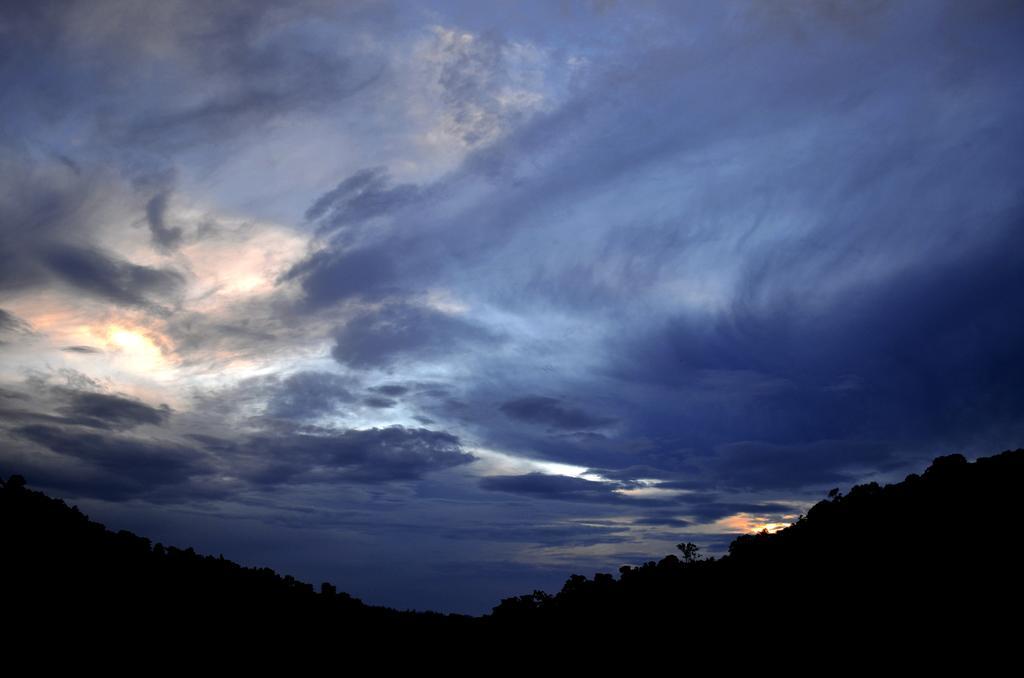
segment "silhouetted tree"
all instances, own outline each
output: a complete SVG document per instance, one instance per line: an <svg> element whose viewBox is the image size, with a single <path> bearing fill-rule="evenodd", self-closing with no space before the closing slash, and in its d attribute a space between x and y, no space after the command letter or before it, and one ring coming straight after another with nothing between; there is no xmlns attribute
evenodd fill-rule
<svg viewBox="0 0 1024 678"><path fill-rule="evenodd" d="M677 549L679 549L682 554L682 559L685 564L693 563L701 559L698 553L700 549L699 545L689 542L677 544Z"/></svg>

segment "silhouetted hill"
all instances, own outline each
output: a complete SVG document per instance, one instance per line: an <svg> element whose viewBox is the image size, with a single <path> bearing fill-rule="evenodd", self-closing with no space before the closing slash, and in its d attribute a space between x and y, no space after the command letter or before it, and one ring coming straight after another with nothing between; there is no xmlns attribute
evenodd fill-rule
<svg viewBox="0 0 1024 678"><path fill-rule="evenodd" d="M0 487L0 517L5 609L17 611L18 618L87 625L100 613L121 628L219 630L223 634L297 634L301 637L342 638L357 648L359 638L493 640L514 633L550 638L614 632L624 636L646 630L669 631L696 642L701 638L727 639L853 638L896 643L916 632L967 634L1005 631L1004 615L1016 620L1022 595L1018 541L1022 516L1020 490L1024 483L1024 449L967 462L960 454L937 458L924 473L884 487L874 483L856 486L845 495L834 491L786 530L737 537L723 558L703 558L692 545L680 544L681 553L612 574L570 577L561 591L552 595L541 592L505 599L485 618L406 612L369 606L325 583L320 590L268 569L246 568L227 560L160 545L125 531L113 533L62 501L28 489L20 476L13 476Z"/></svg>
<svg viewBox="0 0 1024 678"><path fill-rule="evenodd" d="M218 630L222 638L253 631L291 634L362 636L384 633L431 634L472 623L472 617L432 613L400 612L389 608L370 606L324 582L318 592L313 586L267 568L245 568L225 558L199 555L191 548L166 547L127 531L112 532L62 501L28 489L22 476L0 481L0 522L5 608L19 610L21 615L65 620L77 625L95 621L100 614L104 623L122 630L141 627L163 631L170 627Z"/></svg>
<svg viewBox="0 0 1024 678"><path fill-rule="evenodd" d="M622 567L618 578L602 572L589 579L575 574L555 596L541 592L503 600L488 620L496 627L529 628L545 633L567 628L597 632L610 627L668 628L690 636L760 640L767 645L811 637L835 641L856 637L873 642L909 642L915 634L970 636L1016 632L1023 589L1019 542L1022 520L1021 490L1024 486L1024 449L967 462L961 454L937 458L924 473L884 487L874 483L855 486L845 496L835 490L792 525L776 533L765 532L737 537L724 557L702 559L692 545L680 544L681 556L670 555L637 567Z"/></svg>

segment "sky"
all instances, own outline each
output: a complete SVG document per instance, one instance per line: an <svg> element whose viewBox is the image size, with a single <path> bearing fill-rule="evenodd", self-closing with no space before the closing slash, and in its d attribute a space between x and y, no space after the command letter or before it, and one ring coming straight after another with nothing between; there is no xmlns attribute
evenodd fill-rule
<svg viewBox="0 0 1024 678"><path fill-rule="evenodd" d="M1024 443L1024 3L1010 0L701 2L334 2L41 0L0 5L0 475L17 474L111 527L338 587L374 605L480 614L508 596L559 588L566 578L660 558L685 540L719 554L738 533L786 526L834 487L899 479L945 453L986 456Z"/></svg>

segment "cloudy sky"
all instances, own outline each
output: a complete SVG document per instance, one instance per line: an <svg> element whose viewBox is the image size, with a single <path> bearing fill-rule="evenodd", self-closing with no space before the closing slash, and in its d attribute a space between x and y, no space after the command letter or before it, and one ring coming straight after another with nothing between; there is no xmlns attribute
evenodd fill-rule
<svg viewBox="0 0 1024 678"><path fill-rule="evenodd" d="M0 474L17 473L116 529L337 585L373 604L481 613L508 595L558 589L566 577L659 558L687 539L718 553L737 533L788 524L832 487L901 477L940 454L986 455L1024 442L1024 3L1011 1L547 2L95 2L3 2L0 36Z"/></svg>

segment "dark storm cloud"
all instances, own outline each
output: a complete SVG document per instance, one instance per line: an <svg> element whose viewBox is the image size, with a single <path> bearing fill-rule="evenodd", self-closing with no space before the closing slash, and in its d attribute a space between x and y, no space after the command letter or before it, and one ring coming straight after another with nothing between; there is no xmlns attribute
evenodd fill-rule
<svg viewBox="0 0 1024 678"><path fill-rule="evenodd" d="M181 484L190 478L210 471L203 455L190 448L157 441L102 434L49 425L30 425L15 430L14 434L61 455L87 463L101 470L103 474L93 486L94 496L121 498L145 494L163 486Z"/></svg>
<svg viewBox="0 0 1024 678"><path fill-rule="evenodd" d="M147 424L159 426L166 422L171 413L170 408L165 405L155 408L136 400L121 396L89 392L64 392L66 404L58 409L68 420L81 425L96 428L121 429Z"/></svg>
<svg viewBox="0 0 1024 678"><path fill-rule="evenodd" d="M410 204L421 197L419 188L412 184L392 185L386 168L379 167L362 170L342 181L333 189L320 197L306 212L305 219L316 224L318 234L327 234L364 222ZM343 234L339 234L342 240L349 239Z"/></svg>
<svg viewBox="0 0 1024 678"><path fill-rule="evenodd" d="M885 445L844 441L819 441L811 444L785 446L754 442L737 442L721 446L709 465L717 482L726 487L750 489L798 489L809 485L838 484L850 484L866 472L885 469L894 465L894 450Z"/></svg>
<svg viewBox="0 0 1024 678"><path fill-rule="evenodd" d="M7 182L5 195L0 195L0 246L4 263L0 268L0 289L15 292L60 281L77 291L119 304L141 306L152 304L152 297L165 297L177 291L184 282L183 275L171 269L138 265L86 243L97 227L90 220L90 201L96 201L103 190L102 182L55 172L51 161L40 163L30 157L23 157L0 146L0 174Z"/></svg>
<svg viewBox="0 0 1024 678"><path fill-rule="evenodd" d="M146 217L153 241L158 247L164 250L174 249L180 242L182 238L182 228L168 226L166 221L167 205L170 194L166 191L162 191L150 199L146 205Z"/></svg>
<svg viewBox="0 0 1024 678"><path fill-rule="evenodd" d="M174 269L139 265L126 260L119 255L89 244L102 224L95 216L98 207L110 199L104 195L112 186L104 181L109 177L100 171L97 176L81 176L48 158L40 159L8 147L0 147L0 174L4 179L4 187L0 192L0 249L3 253L3 264L0 268L0 289L17 292L60 283L77 292L123 305L144 306L153 304L156 298L166 298L177 292L184 283L183 275Z"/></svg>
<svg viewBox="0 0 1024 678"><path fill-rule="evenodd" d="M104 225L96 214L113 208L111 174L105 169L90 167L91 172L75 172L49 156L39 156L23 149L0 145L0 177L4 180L0 194L0 249L4 263L0 267L0 289L19 292L60 283L76 292L121 305L151 307L157 299L166 298L177 292L185 282L184 276L172 269L138 265L93 244Z"/></svg>
<svg viewBox="0 0 1024 678"><path fill-rule="evenodd" d="M317 421L326 418L333 422L344 419L360 406L360 397L355 394L361 388L358 379L333 372L305 370L286 374L272 374L250 377L222 387L192 392L193 411L213 416L222 421L245 421L249 430L256 429L277 435L301 431L318 431L323 423ZM203 432L187 431L188 435L209 435L233 440L237 435L219 432L222 427L214 421L212 428Z"/></svg>
<svg viewBox="0 0 1024 678"><path fill-rule="evenodd" d="M165 403L155 407L136 399L120 394L105 393L95 390L99 385L84 375L67 369L62 376L68 385L58 387L40 375L32 376L13 390L7 392L12 404L10 408L0 409L0 427L39 423L56 424L114 431L122 431L144 425L165 426L173 412Z"/></svg>
<svg viewBox="0 0 1024 678"><path fill-rule="evenodd" d="M6 343L7 339L20 336L30 335L33 332L31 326L25 321L12 313L0 308L0 346Z"/></svg>
<svg viewBox="0 0 1024 678"><path fill-rule="evenodd" d="M404 395L409 392L410 388L407 386L399 384L384 384L368 388L369 390L378 393L391 397L399 397Z"/></svg>
<svg viewBox="0 0 1024 678"><path fill-rule="evenodd" d="M340 363L357 368L385 367L401 360L431 358L455 352L469 345L499 341L496 336L470 320L427 307L398 303L390 303L383 306L353 314L335 334L335 344L330 354Z"/></svg>
<svg viewBox="0 0 1024 678"><path fill-rule="evenodd" d="M373 397L364 398L363 403L370 407L378 409L386 409L394 407L397 403L397 401L391 399L373 396Z"/></svg>
<svg viewBox="0 0 1024 678"><path fill-rule="evenodd" d="M417 480L429 472L441 470L472 462L476 457L464 451L457 437L444 432L393 426L388 428L353 429L313 435L300 434L284 435L253 435L233 447L239 461L234 471L250 482L265 486L317 482L341 483L346 482L369 484Z"/></svg>
<svg viewBox="0 0 1024 678"><path fill-rule="evenodd" d="M527 423L538 424L561 429L584 429L601 427L614 423L613 419L593 415L576 408L565 405L557 399L543 396L528 396L504 402L499 409L511 418Z"/></svg>
<svg viewBox="0 0 1024 678"><path fill-rule="evenodd" d="M93 249L54 244L44 248L40 258L52 275L81 290L120 304L131 305L147 305L150 295L167 296L178 290L184 283L183 275L171 269L161 269L133 264Z"/></svg>
<svg viewBox="0 0 1024 678"><path fill-rule="evenodd" d="M353 402L356 398L350 391L352 381L334 373L305 371L292 374L269 385L266 412L267 416L288 419L311 419L334 412L342 405ZM252 383L253 387L259 389L256 384Z"/></svg>
<svg viewBox="0 0 1024 678"><path fill-rule="evenodd" d="M326 429L308 426L274 425L275 417L304 421L329 412L339 404L355 400L346 387L350 381L330 373L300 372L283 379L255 381L241 391L223 414L231 417L245 396L266 403L266 417L250 418L249 423L264 426L258 433L186 433L187 445L142 434L129 435L124 432L146 424L164 428L160 435L166 438L194 420L172 419L168 406L153 407L128 397L47 384L42 378L29 379L19 390L1 391L5 407L0 408L1 430L11 442L29 442L85 465L59 469L49 460L18 452L19 446L7 448L0 457L5 465L30 471L45 485L68 489L87 497L122 498L144 495L162 501L181 501L200 496L223 496L249 488L266 489L306 483L356 484L361 485L420 480L425 474L473 462L455 435L421 428ZM66 377L85 388L96 384L71 372Z"/></svg>
<svg viewBox="0 0 1024 678"><path fill-rule="evenodd" d="M352 298L373 300L402 291L394 260L388 252L379 248L370 247L365 249L323 250L312 255L292 268L282 277L283 281L300 280L307 304L314 309L332 304L337 301Z"/></svg>
<svg viewBox="0 0 1024 678"><path fill-rule="evenodd" d="M27 326L25 322L13 314L0 308L0 332L20 331Z"/></svg>
<svg viewBox="0 0 1024 678"><path fill-rule="evenodd" d="M781 292L758 304L737 304L730 314L713 318L680 318L620 352L619 376L632 382L646 381L675 394L686 406L671 413L673 425L690 428L693 442L711 446L728 437L743 441L768 441L777 446L742 443L726 455L730 459L712 465L722 478L777 487L800 482L832 482L848 476L845 470L884 466L897 448L945 439L947 445L999 427L1012 427L1016 413L1024 409L1024 369L1016 354L1024 339L1024 300L1015 290L1024 289L1024 242L1014 214L984 244L915 266L889 279L862 283L824 308L804 309L797 297ZM724 391L693 388L709 370L764 375L763 379L735 384ZM649 432L666 427L669 422L646 416L639 424ZM787 257L771 277L775 285L786 280ZM749 384L784 381L785 389L749 388ZM742 460L730 457L743 449Z"/></svg>

